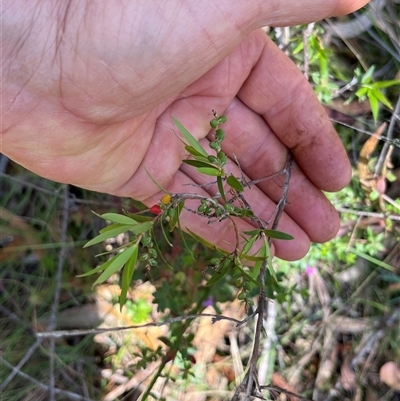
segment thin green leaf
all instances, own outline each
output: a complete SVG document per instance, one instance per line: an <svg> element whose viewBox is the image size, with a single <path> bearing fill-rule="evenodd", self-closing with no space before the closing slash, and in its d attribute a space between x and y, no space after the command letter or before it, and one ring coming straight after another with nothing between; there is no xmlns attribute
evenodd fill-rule
<svg viewBox="0 0 400 401"><path fill-rule="evenodd" d="M110 264L103 272L93 284L93 287L98 284L101 284L123 267L127 261L131 258L135 251L136 246L135 248L134 246L128 248L124 251L120 253L113 258L111 263ZM136 251L137 253L137 248Z"/></svg>
<svg viewBox="0 0 400 401"><path fill-rule="evenodd" d="M144 168L149 177L158 188L162 191L168 194L172 195L172 193L167 190L159 184L151 174L146 168L145 166Z"/></svg>
<svg viewBox="0 0 400 401"><path fill-rule="evenodd" d="M196 159L200 161L208 161L207 157L206 157L201 153L199 153L196 149L189 145L185 145L185 150L186 150Z"/></svg>
<svg viewBox="0 0 400 401"><path fill-rule="evenodd" d="M376 82L373 84L375 88L379 88L381 89L386 88L397 85L400 85L400 80L387 80L385 81L380 81Z"/></svg>
<svg viewBox="0 0 400 401"><path fill-rule="evenodd" d="M108 220L114 223L122 224L127 225L134 225L138 223L138 222L131 218L127 216L115 213L104 213L106 214L98 215L98 216L106 220Z"/></svg>
<svg viewBox="0 0 400 401"><path fill-rule="evenodd" d="M202 168L211 168L216 169L216 167L212 164L209 162L197 161L199 160L196 160L186 159L181 161L184 163L195 167Z"/></svg>
<svg viewBox="0 0 400 401"><path fill-rule="evenodd" d="M350 251L357 255L358 256L374 264L392 272L396 271L395 270L395 268L384 262L377 259L354 248L350 248Z"/></svg>
<svg viewBox="0 0 400 401"><path fill-rule="evenodd" d="M190 230L191 229L186 228L187 232L196 240L208 248L215 250L223 254L227 254L229 253L217 247L213 244L212 244L207 241Z"/></svg>
<svg viewBox="0 0 400 401"><path fill-rule="evenodd" d="M145 232L150 230L153 226L153 221L148 221L150 222L146 222L135 225L136 226L131 226L129 227L129 231L133 232L135 234L141 234Z"/></svg>
<svg viewBox="0 0 400 401"><path fill-rule="evenodd" d="M274 279L277 283L278 281L278 280L274 269L272 263L272 259L270 251L270 248L268 243L266 237L264 237L264 247L260 248L262 249L262 254L260 254L260 256L264 256L267 260L267 268L270 274Z"/></svg>
<svg viewBox="0 0 400 401"><path fill-rule="evenodd" d="M365 84L371 82L372 78L375 68L374 64L373 66L370 67L367 72L363 75L361 79L361 83Z"/></svg>
<svg viewBox="0 0 400 401"><path fill-rule="evenodd" d="M258 269L258 274L256 269L255 272L254 277L243 269L242 266L238 265L235 266L241 271L241 272L244 276L254 284L258 286L260 286L260 284L256 279L257 275L258 277L259 271L261 269ZM258 265L256 264L260 263L260 267L262 262L259 262L255 264ZM255 266L252 270L252 273L255 268Z"/></svg>
<svg viewBox="0 0 400 401"><path fill-rule="evenodd" d="M375 97L371 91L370 90L367 94L371 109L373 116L374 121L376 121L378 120L379 108L379 102L377 98Z"/></svg>
<svg viewBox="0 0 400 401"><path fill-rule="evenodd" d="M233 267L233 263L230 259L226 259L223 263L219 270L215 271L211 277L205 285L206 286L208 287L213 285L220 281L231 269Z"/></svg>
<svg viewBox="0 0 400 401"><path fill-rule="evenodd" d="M224 202L228 202L227 201L225 194L223 185L222 178L223 177L219 176L217 178L217 184L220 195Z"/></svg>
<svg viewBox="0 0 400 401"><path fill-rule="evenodd" d="M196 169L199 173L211 176L221 176L222 174L222 172L218 169L214 167L213 168L205 167L199 167L201 168L196 168Z"/></svg>
<svg viewBox="0 0 400 401"><path fill-rule="evenodd" d="M247 231L243 231L244 234L251 236L255 236L260 234L261 233L261 229L254 229L256 230Z"/></svg>
<svg viewBox="0 0 400 401"><path fill-rule="evenodd" d="M100 265L94 269L90 270L90 271L80 275L77 275L77 277L86 277L107 269L107 268L110 264L111 263L113 258L110 259L104 263Z"/></svg>
<svg viewBox="0 0 400 401"><path fill-rule="evenodd" d="M392 105L385 95L377 89L374 89L370 91L373 93L374 97L376 97L382 104L386 105L389 109L393 109L393 107Z"/></svg>
<svg viewBox="0 0 400 401"><path fill-rule="evenodd" d="M152 236L154 245L154 249L157 251L157 255L161 257L161 258L168 268L173 269L173 266L170 265L163 255L162 251L160 250L154 234L154 228L152 231Z"/></svg>
<svg viewBox="0 0 400 401"><path fill-rule="evenodd" d="M254 255L250 255L246 254L248 255L243 255L242 258L243 259L254 262L258 262L263 260L266 258L259 257Z"/></svg>
<svg viewBox="0 0 400 401"><path fill-rule="evenodd" d="M362 87L356 91L355 95L359 98L360 98L360 100L365 97L368 91L370 89L366 87Z"/></svg>
<svg viewBox="0 0 400 401"><path fill-rule="evenodd" d="M274 230L267 230L269 229L261 231L268 237L281 240L293 240L294 238L294 237L286 233L280 231Z"/></svg>
<svg viewBox="0 0 400 401"><path fill-rule="evenodd" d="M190 133L180 122L177 118L173 117L173 120L176 125L181 133L184 137L190 146L196 150L196 151L202 155L207 158L208 154L202 147L198 142Z"/></svg>
<svg viewBox="0 0 400 401"><path fill-rule="evenodd" d="M104 229L100 231L102 233L88 242L84 245L84 248L100 243L106 240L107 239L111 238L128 231L133 226L129 225L123 225L115 224L117 225L112 225L104 228Z"/></svg>
<svg viewBox="0 0 400 401"><path fill-rule="evenodd" d="M117 223L112 223L114 224L108 225L99 230L100 235L101 234L105 233L109 231L111 231L124 226L128 226L126 225L125 225Z"/></svg>
<svg viewBox="0 0 400 401"><path fill-rule="evenodd" d="M137 260L138 254L138 250L139 246L137 242L132 245L133 251L132 255L127 262L123 270L121 282L121 293L119 299L120 307L121 311L123 306L126 302L126 298L133 276L135 267Z"/></svg>
<svg viewBox="0 0 400 401"><path fill-rule="evenodd" d="M152 221L154 218L154 216L148 216L137 213L138 214L131 213L125 210L123 210L124 214L130 217L138 222L143 222Z"/></svg>
<svg viewBox="0 0 400 401"><path fill-rule="evenodd" d="M227 182L230 187L240 192L243 192L244 190L243 186L239 181L237 178L232 175L231 175L227 178Z"/></svg>
<svg viewBox="0 0 400 401"><path fill-rule="evenodd" d="M163 222L160 222L161 229L164 237L168 245L172 247L173 245L169 240L165 231L164 225Z"/></svg>
<svg viewBox="0 0 400 401"><path fill-rule="evenodd" d="M258 237L259 233L256 233L256 234L249 238L248 241L246 238L246 243L241 252L240 256L241 258L246 257L246 259L248 255L247 255L248 253L253 247ZM254 231L256 231L255 229Z"/></svg>

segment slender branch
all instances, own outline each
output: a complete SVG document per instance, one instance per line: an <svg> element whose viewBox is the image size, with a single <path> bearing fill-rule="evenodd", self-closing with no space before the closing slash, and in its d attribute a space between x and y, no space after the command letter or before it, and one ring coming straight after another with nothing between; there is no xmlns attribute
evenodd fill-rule
<svg viewBox="0 0 400 401"><path fill-rule="evenodd" d="M265 278L267 266L267 259L264 259L261 265L260 272L258 278L260 285L260 290L258 298L257 316L257 320L252 353L250 358L249 369L241 383L238 387L231 401L237 401L245 388L245 400L247 401L254 397L261 398L256 394L255 390L259 392L261 388L258 382L257 373L256 375L260 346L260 339L263 326L264 312L266 299L265 290ZM293 168L293 156L290 152L287 158L286 165L284 170L286 175L285 181L283 185L282 194L281 198L277 205L276 212L272 226L275 230L283 213L284 208L287 203L287 199L292 168ZM272 239L268 238L269 247L272 243Z"/></svg>
<svg viewBox="0 0 400 401"><path fill-rule="evenodd" d="M261 388L259 389L264 390L274 391L285 394L291 397L295 397L300 400L308 401L312 401L309 398L303 397L295 393L289 391L283 388L276 386L267 385L263 385L259 387Z"/></svg>
<svg viewBox="0 0 400 401"><path fill-rule="evenodd" d="M400 215L395 215L391 214L387 215L383 213L360 211L349 209L341 207L336 207L336 210L341 213L346 213L367 217L374 217L383 219L387 219L400 221Z"/></svg>
<svg viewBox="0 0 400 401"><path fill-rule="evenodd" d="M171 318L161 322L152 322L140 325L134 325L118 327L108 328L77 330L65 330L41 332L36 333L37 338L57 338L77 336L85 335L90 334L97 334L137 329L149 327L159 327L186 320L190 320L203 317L212 317L212 323L222 320L227 320L236 323L236 327L239 327L247 322L250 319L238 320L224 315L210 314L194 314L182 316Z"/></svg>

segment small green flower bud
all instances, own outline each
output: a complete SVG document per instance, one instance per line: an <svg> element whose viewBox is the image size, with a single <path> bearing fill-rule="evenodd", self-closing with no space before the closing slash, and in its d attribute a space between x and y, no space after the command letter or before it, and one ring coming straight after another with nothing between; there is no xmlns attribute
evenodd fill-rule
<svg viewBox="0 0 400 401"><path fill-rule="evenodd" d="M158 265L158 263L156 259L149 259L149 260L148 262L151 267L154 267Z"/></svg>
<svg viewBox="0 0 400 401"><path fill-rule="evenodd" d="M208 159L211 163L215 163L214 164L218 162L218 161L217 157L210 155L209 157L208 155Z"/></svg>
<svg viewBox="0 0 400 401"><path fill-rule="evenodd" d="M238 298L239 300L243 300L246 299L247 295L245 292L242 292L238 294Z"/></svg>
<svg viewBox="0 0 400 401"><path fill-rule="evenodd" d="M221 124L225 123L227 121L227 117L223 115L221 116L219 116L218 119L218 123Z"/></svg>
<svg viewBox="0 0 400 401"><path fill-rule="evenodd" d="M203 204L202 204L198 207L197 211L200 213L202 213L208 208L207 205Z"/></svg>
<svg viewBox="0 0 400 401"><path fill-rule="evenodd" d="M218 151L217 157L223 165L224 164L227 162L227 158L226 154L222 151L220 151L219 153Z"/></svg>
<svg viewBox="0 0 400 401"><path fill-rule="evenodd" d="M157 251L154 249L152 248L148 250L149 255L153 258L157 258Z"/></svg>
<svg viewBox="0 0 400 401"><path fill-rule="evenodd" d="M220 151L220 145L216 142L212 141L211 143L210 141L209 147L212 149Z"/></svg>
<svg viewBox="0 0 400 401"><path fill-rule="evenodd" d="M213 129L217 128L219 123L217 119L213 119L210 121L210 125Z"/></svg>
<svg viewBox="0 0 400 401"><path fill-rule="evenodd" d="M141 242L143 246L148 246L148 245L151 241L151 237L147 235L143 235L141 239Z"/></svg>
<svg viewBox="0 0 400 401"><path fill-rule="evenodd" d="M215 136L216 140L220 142L220 141L224 140L225 136L225 134L224 130L220 129L217 129L215 133Z"/></svg>
<svg viewBox="0 0 400 401"><path fill-rule="evenodd" d="M147 261L149 258L151 256L147 253L145 253L141 255L140 260L141 261Z"/></svg>
<svg viewBox="0 0 400 401"><path fill-rule="evenodd" d="M230 212L234 210L234 207L230 204L228 203L224 205L225 211L226 209L229 213Z"/></svg>

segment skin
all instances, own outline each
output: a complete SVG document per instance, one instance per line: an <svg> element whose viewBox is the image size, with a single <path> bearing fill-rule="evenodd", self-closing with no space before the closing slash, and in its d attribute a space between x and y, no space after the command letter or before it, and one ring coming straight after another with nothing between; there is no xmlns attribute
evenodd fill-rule
<svg viewBox="0 0 400 401"><path fill-rule="evenodd" d="M96 191L137 199L150 206L158 202L162 195L146 173L146 168L162 186L175 193L192 192L207 194L203 188L183 185L210 181L180 163L186 152L176 136L172 116L176 116L207 150L212 109L229 118L223 127L227 134L222 148L232 158L236 155L246 176L255 180L283 169L289 149L294 154L295 164L289 190L289 202L278 228L293 235L294 241L274 241L274 252L278 257L289 260L301 258L308 250L311 241L324 242L335 236L339 226L338 216L321 191L338 191L349 182L351 171L345 152L328 118L301 72L258 28L266 25L283 26L305 23L351 12L363 6L367 0L271 0L169 1L150 0L124 1L72 0L60 2L53 0L2 0L2 106L1 144L3 153L28 169L46 178ZM255 212L267 220L281 195L283 180L282 176L262 182L245 194ZM234 237L231 223L208 225L204 218L183 212L182 225L225 248L232 248ZM237 223L239 230L252 228L248 222L239 219ZM238 165L231 163L228 170L239 175ZM211 186L206 190L212 194L217 190Z"/></svg>

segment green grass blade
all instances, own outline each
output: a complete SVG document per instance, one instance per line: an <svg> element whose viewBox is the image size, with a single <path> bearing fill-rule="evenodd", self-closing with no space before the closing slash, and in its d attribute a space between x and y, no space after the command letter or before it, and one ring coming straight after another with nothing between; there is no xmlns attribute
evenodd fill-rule
<svg viewBox="0 0 400 401"><path fill-rule="evenodd" d="M390 266L390 265L375 258L358 250L354 248L350 248L350 251L357 255L358 256L376 265L392 272L396 271L395 270L394 267Z"/></svg>

